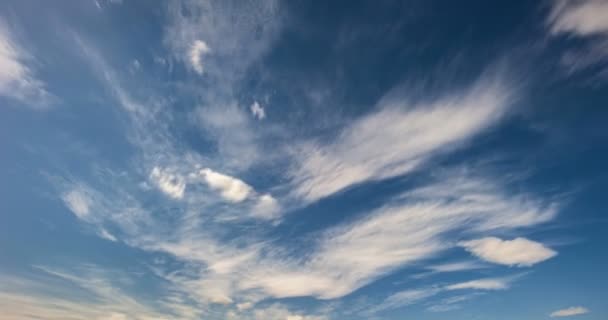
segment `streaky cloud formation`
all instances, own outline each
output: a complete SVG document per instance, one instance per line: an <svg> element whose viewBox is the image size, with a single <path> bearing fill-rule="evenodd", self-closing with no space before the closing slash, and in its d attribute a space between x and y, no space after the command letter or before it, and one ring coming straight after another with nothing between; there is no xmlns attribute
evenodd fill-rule
<svg viewBox="0 0 608 320"><path fill-rule="evenodd" d="M352 185L371 180L378 180L400 175L410 172L434 155L446 150L453 150L470 138L498 121L508 110L514 94L500 79L481 78L468 90L422 104L409 104L407 96L387 97L378 103L378 111L356 121L343 129L335 139L327 143L316 143L304 144L296 153L297 167L291 172L295 185L295 194L307 201L314 201L342 190Z"/></svg>
<svg viewBox="0 0 608 320"><path fill-rule="evenodd" d="M38 5L35 20L28 2L9 0L0 4L0 103L0 161L0 287L0 317L17 320L49 319L136 320L303 320L527 318L584 314L593 309L590 319L604 316L602 295L608 285L601 275L605 234L601 231L606 158L604 120L607 29L604 0L533 2L519 0L507 3L416 1L405 4L398 1L340 3L218 0L175 0L159 5L142 2L104 0ZM584 294L585 306L554 311L556 301L577 301ZM44 112L32 112L23 106L39 109L53 105Z"/></svg>
<svg viewBox="0 0 608 320"><path fill-rule="evenodd" d="M445 288L448 290L474 289L485 290L503 290L508 288L508 283L501 279L480 279L454 284L450 285Z"/></svg>
<svg viewBox="0 0 608 320"><path fill-rule="evenodd" d="M562 57L562 64L566 67L568 72L572 73L584 70L589 70L592 66L597 66L608 59L608 21L608 2L601 0L590 0L572 1L560 0L558 1L552 1L551 11L547 19L547 23L551 35L555 37L560 36L566 36L585 40L586 44L582 46L577 46L565 52ZM605 72L599 72L601 78Z"/></svg>
<svg viewBox="0 0 608 320"><path fill-rule="evenodd" d="M49 106L55 98L47 91L45 83L37 78L30 65L35 62L33 56L25 51L18 41L6 22L0 16L0 96L5 96L19 101L25 105L34 108L44 108Z"/></svg>
<svg viewBox="0 0 608 320"><path fill-rule="evenodd" d="M572 1L559 0L554 2L552 12L549 18L551 25L551 31L554 33L572 33L579 36L590 36L596 34L603 34L608 32L608 23L606 18L608 17L608 2L601 0L594 0Z"/></svg>

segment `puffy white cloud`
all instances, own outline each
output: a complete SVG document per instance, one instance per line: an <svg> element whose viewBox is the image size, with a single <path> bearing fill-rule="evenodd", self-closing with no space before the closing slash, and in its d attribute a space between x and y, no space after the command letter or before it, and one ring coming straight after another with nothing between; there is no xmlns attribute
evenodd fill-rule
<svg viewBox="0 0 608 320"><path fill-rule="evenodd" d="M579 315L589 313L589 311L587 308L579 306L575 306L577 307L570 307L568 308L555 311L550 314L551 317L565 317Z"/></svg>
<svg viewBox="0 0 608 320"><path fill-rule="evenodd" d="M543 244L523 238L518 238L511 240L504 240L494 237L488 237L484 238L461 242L458 244L476 256L482 259L493 263L514 266L530 266L554 257L558 253L553 250L544 246Z"/></svg>
<svg viewBox="0 0 608 320"><path fill-rule="evenodd" d="M447 290L474 289L481 290L501 290L509 288L509 283L506 279L490 278L488 279L480 279L459 283L454 284L446 286Z"/></svg>
<svg viewBox="0 0 608 320"><path fill-rule="evenodd" d="M203 67L202 56L210 52L210 48L207 46L206 42L199 40L195 40L191 46L189 53L189 59L192 67L198 74L202 74L204 70Z"/></svg>
<svg viewBox="0 0 608 320"><path fill-rule="evenodd" d="M382 179L407 173L432 156L444 150L456 148L459 144L496 122L506 112L512 93L495 80L483 78L467 92L422 104L408 104L407 99L403 97L388 97L382 100L377 107L380 111L364 117L345 128L336 139L328 143L315 143L302 145L295 155L298 165L291 173L294 181L296 195L309 201L313 201L344 189L349 186L369 180Z"/></svg>
<svg viewBox="0 0 608 320"><path fill-rule="evenodd" d="M154 167L151 172L149 177L155 186L159 188L162 192L175 199L179 199L183 198L184 193L186 186L185 179L178 174L172 173L169 170L158 167Z"/></svg>
<svg viewBox="0 0 608 320"><path fill-rule="evenodd" d="M248 184L237 178L214 171L208 168L200 170L199 174L208 185L213 189L219 191L221 196L227 200L233 202L242 202L254 191Z"/></svg>
<svg viewBox="0 0 608 320"><path fill-rule="evenodd" d="M86 220L89 215L90 211L90 199L84 191L78 189L74 189L62 195L61 197L65 204L78 218Z"/></svg>
<svg viewBox="0 0 608 320"><path fill-rule="evenodd" d="M26 63L32 59L14 39L6 23L0 19L0 95L8 97L19 101L30 107L45 107L49 105L53 99L52 95L47 92L45 83L36 78L33 72Z"/></svg>
<svg viewBox="0 0 608 320"><path fill-rule="evenodd" d="M250 107L250 110L253 116L259 120L261 120L265 118L266 117L265 110L256 100Z"/></svg>

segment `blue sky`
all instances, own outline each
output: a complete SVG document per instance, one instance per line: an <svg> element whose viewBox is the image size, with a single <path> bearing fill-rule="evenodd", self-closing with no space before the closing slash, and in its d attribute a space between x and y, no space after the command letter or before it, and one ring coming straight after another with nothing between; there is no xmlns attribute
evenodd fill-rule
<svg viewBox="0 0 608 320"><path fill-rule="evenodd" d="M0 308L3 319L143 320L162 319L323 320L360 319L607 319L608 306L606 191L608 187L608 2L600 0L562 1L201 1L27 1L0 2Z"/></svg>

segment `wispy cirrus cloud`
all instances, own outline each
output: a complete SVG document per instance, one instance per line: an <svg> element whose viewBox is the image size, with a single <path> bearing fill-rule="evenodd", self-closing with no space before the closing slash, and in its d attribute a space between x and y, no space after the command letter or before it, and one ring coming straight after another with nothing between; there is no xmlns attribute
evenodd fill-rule
<svg viewBox="0 0 608 320"><path fill-rule="evenodd" d="M0 282L3 286L0 290L0 306L3 311L3 316L12 319L47 319L51 320L68 319L78 320L83 319L117 320L124 319L146 320L163 319L193 319L200 314L191 304L180 302L179 296L171 296L170 298L151 302L129 292L124 288L135 279L126 273L115 271L111 271L92 265L86 265L64 270L38 266L29 277L0 277Z"/></svg>
<svg viewBox="0 0 608 320"><path fill-rule="evenodd" d="M382 311L400 308L416 303L418 303L440 294L452 291L471 290L476 290L471 294L454 296L442 299L440 303L429 307L430 311L444 311L455 308L457 303L473 298L475 295L479 295L479 291L488 291L503 290L509 288L510 283L515 278L486 278L478 279L442 286L437 286L424 288L403 290L393 294L384 299L380 304L363 312L368 315L373 315Z"/></svg>
<svg viewBox="0 0 608 320"><path fill-rule="evenodd" d="M561 61L569 73L586 70L603 62L608 58L608 14L608 2L601 0L588 0L576 1L558 0L550 2L552 6L546 22L548 26L550 34L555 37L564 36L586 40L585 44L576 46L565 51Z"/></svg>
<svg viewBox="0 0 608 320"><path fill-rule="evenodd" d="M168 46L186 63L192 63L192 42L202 38L213 50L208 56L201 51L196 54L206 77L212 78L212 95L200 97L201 105L188 111L213 147L203 153L192 149L170 130L173 118L164 101L155 96L152 90L139 89L150 95L133 93L118 71L112 69L98 52L82 42L82 49L129 124L126 132L136 151L133 170L119 181L104 181L87 191L89 214L81 220L103 230L111 230L115 239L149 253L166 255L180 265L179 270L163 266L155 266L156 274L173 285L175 291L188 298L200 302L206 312L217 305L242 318L243 314L300 319L318 319L282 308L275 308L265 313L256 313L264 300L294 297L341 298L399 269L422 264L454 246L462 235L481 237L493 232L533 226L552 220L556 212L554 203L538 200L533 195L508 193L499 183L481 176L450 174L416 186L363 215L312 234L297 235L295 240L308 239L306 248L293 248L265 236L264 232L273 231L271 223L258 233L244 217L271 220L279 218L283 198L258 189L244 174L255 162L276 160L258 150L260 136L254 129L247 108L236 104L232 84L239 71L264 51L276 31L262 28L260 43L251 43L251 51L241 49L249 42L250 31L239 24L229 26L210 14L222 4L218 2L188 2L185 6L194 11L186 16L171 4L174 21L167 31ZM305 205L360 183L407 174L420 167L434 156L458 148L477 134L497 123L507 113L514 93L497 78L482 77L469 88L421 103L406 104L407 92L385 98L376 104L378 109L345 126L335 139L325 142L315 140L297 141L294 152L286 156L289 170L280 174L281 187L294 190L287 198ZM438 286L438 290L399 294L389 302L395 306L402 301L418 301L450 289ZM452 290L478 289L489 290L497 288L499 279L453 284ZM147 204L151 191L146 181L169 197L172 212L166 212L166 197ZM245 58L224 68L223 59L233 58L240 52L247 52ZM461 265L434 268L439 272L469 268ZM219 13L222 18L236 9L229 6ZM76 184L61 190L65 194L85 184ZM244 24L266 25L256 17Z"/></svg>
<svg viewBox="0 0 608 320"><path fill-rule="evenodd" d="M602 0L591 0L575 1L559 0L553 2L552 12L549 17L549 22L552 33L556 34L563 33L570 33L579 36L588 36L608 33L608 23L606 17L608 17L608 3Z"/></svg>
<svg viewBox="0 0 608 320"><path fill-rule="evenodd" d="M0 17L0 95L16 100L29 107L38 109L48 107L56 98L47 91L45 83L36 77L36 76L31 64L35 64L35 59L30 53L26 52L7 22Z"/></svg>
<svg viewBox="0 0 608 320"><path fill-rule="evenodd" d="M377 180L405 174L412 171L434 155L449 150L453 150L476 134L494 124L507 112L514 93L497 79L482 77L470 89L425 103L408 103L408 97L398 94L384 98L377 104L378 111L363 117L343 129L336 138L327 143L314 142L302 145L295 153L295 160L297 164L290 173L295 185L295 195L309 201L314 201L340 191L352 185L371 180Z"/></svg>

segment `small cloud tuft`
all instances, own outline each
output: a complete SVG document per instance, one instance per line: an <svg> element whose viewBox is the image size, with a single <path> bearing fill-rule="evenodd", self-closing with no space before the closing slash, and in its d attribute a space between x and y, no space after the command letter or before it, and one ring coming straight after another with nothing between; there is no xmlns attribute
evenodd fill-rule
<svg viewBox="0 0 608 320"><path fill-rule="evenodd" d="M251 106L250 109L252 114L255 118L259 120L263 120L266 117L265 110L256 100Z"/></svg>
<svg viewBox="0 0 608 320"><path fill-rule="evenodd" d="M200 40L196 40L192 45L189 52L189 57L192 68L199 74L202 74L204 70L203 66L202 57L203 55L209 53L210 49L206 43L206 42Z"/></svg>
<svg viewBox="0 0 608 320"><path fill-rule="evenodd" d="M551 317L565 317L579 315L589 313L589 311L587 308L579 306L575 306L577 307L570 307L568 308L555 311L550 314Z"/></svg>

